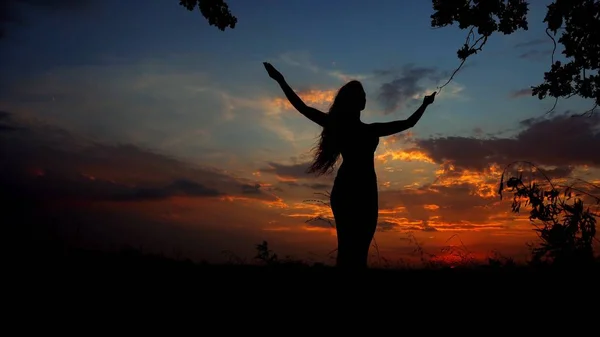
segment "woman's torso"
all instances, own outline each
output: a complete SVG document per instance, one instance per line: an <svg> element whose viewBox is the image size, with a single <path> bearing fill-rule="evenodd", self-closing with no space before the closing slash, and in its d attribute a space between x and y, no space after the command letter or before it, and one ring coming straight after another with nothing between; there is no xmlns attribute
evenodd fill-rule
<svg viewBox="0 0 600 337"><path fill-rule="evenodd" d="M355 184L363 182L370 183L377 180L374 165L374 154L379 143L379 137L369 132L368 125L361 122L356 123L341 125L336 128L335 136L342 158L342 163L339 169L336 177L336 181L341 181L350 180Z"/></svg>

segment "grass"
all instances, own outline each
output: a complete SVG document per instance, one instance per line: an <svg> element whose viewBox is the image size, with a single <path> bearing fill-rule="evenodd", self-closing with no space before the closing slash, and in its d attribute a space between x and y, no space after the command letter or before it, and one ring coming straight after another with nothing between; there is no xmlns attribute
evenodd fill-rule
<svg viewBox="0 0 600 337"><path fill-rule="evenodd" d="M270 249L267 241L255 245L256 254L251 261L232 255L228 263L214 264L203 261L198 262L182 257L170 257L162 254L148 253L136 248L128 247L113 251L78 248L57 244L52 246L39 247L38 251L12 258L7 265L21 272L30 273L41 272L46 273L63 274L92 273L108 275L112 273L134 276L140 274L200 275L207 278L232 275L241 276L246 273L257 275L291 274L295 277L302 274L329 275L349 273L320 262L309 262L289 257L282 258ZM420 267L407 263L393 264L383 258L379 259L367 270L355 272L365 275L384 276L430 275L435 272L441 275L482 274L526 274L556 272L580 270L585 271L600 269L600 258L596 258L596 264L584 267L555 267L551 265L533 265L525 263L517 263L513 259L496 254L483 261L474 260L465 247L448 247L441 250L441 254L453 254L462 260L449 263L437 259L435 254L428 253L415 239L415 252L422 262Z"/></svg>

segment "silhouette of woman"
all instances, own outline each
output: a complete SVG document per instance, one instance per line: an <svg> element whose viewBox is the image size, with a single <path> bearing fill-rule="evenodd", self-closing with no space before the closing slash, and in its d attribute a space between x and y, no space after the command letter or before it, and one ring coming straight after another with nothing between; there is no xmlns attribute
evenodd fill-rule
<svg viewBox="0 0 600 337"><path fill-rule="evenodd" d="M425 97L423 103L408 119L389 122L365 124L359 118L366 105L366 95L361 82L354 80L349 82L340 88L327 114L306 105L286 82L282 74L269 63L263 62L270 77L278 83L289 101L295 109L312 121L323 127L318 144L314 150L314 160L308 170L309 173L325 174L332 171L341 154L342 162L338 170L330 196L330 202L336 225L338 246L336 266L346 268L366 268L371 241L375 233L378 219L378 193L377 180L374 164L374 154L379 143L379 138L401 132L415 126L422 116L428 106L434 102L435 93Z"/></svg>

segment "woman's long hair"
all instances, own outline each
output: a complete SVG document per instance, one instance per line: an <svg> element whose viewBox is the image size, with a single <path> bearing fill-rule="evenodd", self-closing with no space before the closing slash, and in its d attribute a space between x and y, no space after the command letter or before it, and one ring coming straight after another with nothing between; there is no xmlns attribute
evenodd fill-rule
<svg viewBox="0 0 600 337"><path fill-rule="evenodd" d="M335 138L335 132L339 122L347 118L351 117L350 112L356 109L357 99L361 97L364 93L362 85L359 81L354 80L347 83L340 88L329 110L329 123L323 129L320 135L317 145L313 148L314 158L312 163L306 172L311 173L317 173L317 175L327 174L333 171L336 163L340 155L340 149Z"/></svg>

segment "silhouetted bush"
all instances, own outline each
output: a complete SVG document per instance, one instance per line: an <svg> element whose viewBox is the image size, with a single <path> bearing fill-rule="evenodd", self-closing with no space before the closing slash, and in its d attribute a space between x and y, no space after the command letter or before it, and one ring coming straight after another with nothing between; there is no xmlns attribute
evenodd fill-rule
<svg viewBox="0 0 600 337"><path fill-rule="evenodd" d="M529 162L520 161L509 164L502 174L499 191L501 199L505 189L513 193L512 212L519 213L522 207L530 207L530 213L529 218L536 227L535 230L542 242L538 245L531 245L532 257L532 265L549 264L560 266L572 266L589 265L595 261L593 243L596 233L596 219L598 215L585 205L586 200L597 206L600 202L600 198L590 193L600 188L593 184L580 180L575 181L582 183L585 187L579 187L574 183L567 185L554 183L540 168ZM508 169L517 165L520 166L518 175L512 175L506 180ZM524 183L522 166L529 167L529 181ZM534 178L535 173L539 173L543 178L538 181Z"/></svg>

